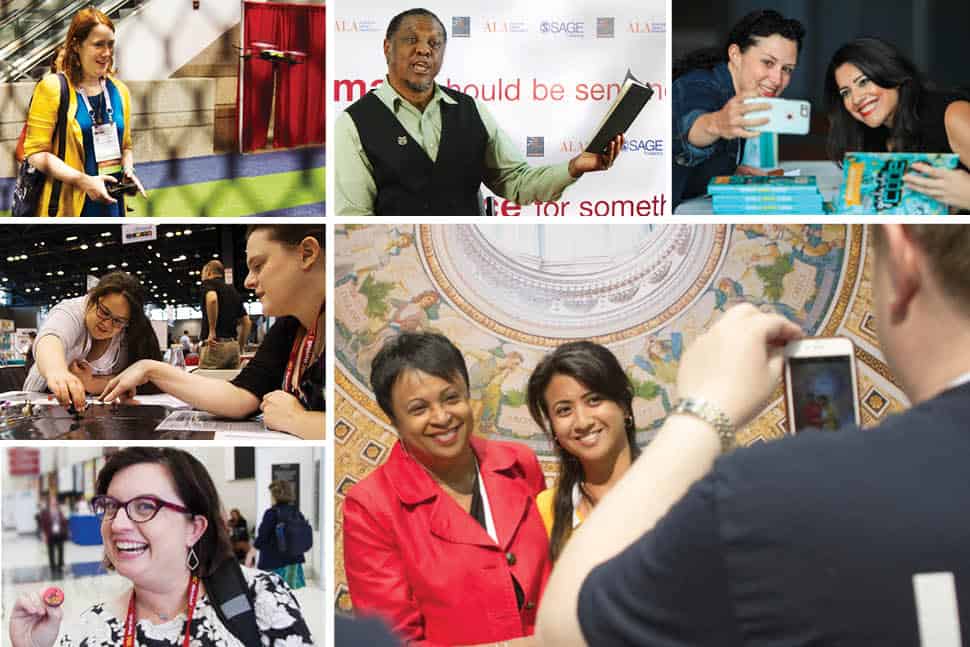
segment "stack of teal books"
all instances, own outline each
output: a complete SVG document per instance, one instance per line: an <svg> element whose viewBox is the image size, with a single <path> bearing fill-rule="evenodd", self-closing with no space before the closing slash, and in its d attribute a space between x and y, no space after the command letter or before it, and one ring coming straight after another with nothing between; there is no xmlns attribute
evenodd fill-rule
<svg viewBox="0 0 970 647"><path fill-rule="evenodd" d="M739 176L719 176L712 178L708 185L708 192L712 197L714 214L782 214L815 215L825 213L823 199L814 176Z"/></svg>

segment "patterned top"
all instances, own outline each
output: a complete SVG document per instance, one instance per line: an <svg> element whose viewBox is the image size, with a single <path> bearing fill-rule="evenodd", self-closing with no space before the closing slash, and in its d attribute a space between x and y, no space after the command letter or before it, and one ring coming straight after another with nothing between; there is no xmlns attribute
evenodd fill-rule
<svg viewBox="0 0 970 647"><path fill-rule="evenodd" d="M315 645L298 603L289 587L274 573L242 568L253 598L257 624L266 647L301 647ZM86 610L62 635L59 643L60 647L115 647L122 644L124 632L124 619L115 617L106 607L105 603L98 603ZM196 604L191 631L192 647L245 647L221 622L207 596L203 595ZM154 624L146 620L137 621L136 644L141 647L182 647L186 617L184 612L169 622Z"/></svg>

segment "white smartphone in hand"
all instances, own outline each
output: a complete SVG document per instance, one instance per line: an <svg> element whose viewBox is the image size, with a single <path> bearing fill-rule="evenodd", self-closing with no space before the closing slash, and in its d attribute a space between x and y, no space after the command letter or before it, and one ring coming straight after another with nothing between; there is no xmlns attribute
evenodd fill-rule
<svg viewBox="0 0 970 647"><path fill-rule="evenodd" d="M810 127L811 106L808 101L786 99L771 97L753 97L745 100L744 104L768 104L770 108L766 111L761 110L747 113L744 118L751 119L759 119L767 117L769 122L763 125L751 128L751 130L784 134L794 134L803 135L808 134Z"/></svg>
<svg viewBox="0 0 970 647"><path fill-rule="evenodd" d="M785 346L785 365L784 372L788 432L794 434L809 430L824 431L836 431L842 428L860 424L858 385L853 342L843 337L811 338L791 342Z"/></svg>

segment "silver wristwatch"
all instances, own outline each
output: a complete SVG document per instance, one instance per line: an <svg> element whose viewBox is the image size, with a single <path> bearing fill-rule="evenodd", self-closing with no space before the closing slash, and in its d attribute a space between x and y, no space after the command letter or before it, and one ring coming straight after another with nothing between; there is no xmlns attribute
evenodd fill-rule
<svg viewBox="0 0 970 647"><path fill-rule="evenodd" d="M676 404L670 414L686 414L698 418L711 425L717 433L721 441L722 453L727 453L736 447L735 427L726 414L710 402L699 398L689 398L681 398Z"/></svg>

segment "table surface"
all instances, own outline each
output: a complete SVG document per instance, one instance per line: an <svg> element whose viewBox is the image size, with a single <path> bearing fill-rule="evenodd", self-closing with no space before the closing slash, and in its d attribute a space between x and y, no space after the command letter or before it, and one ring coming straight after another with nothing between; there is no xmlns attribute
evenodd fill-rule
<svg viewBox="0 0 970 647"><path fill-rule="evenodd" d="M176 410L192 413L189 409L175 407L164 404L91 404L82 412L75 414L55 403L47 402L44 394L29 394L33 399L42 403L34 405L30 415L25 415L22 402L13 402L0 409L0 440L108 440L113 441L136 440L209 440L233 437L249 439L300 440L294 436L267 430L235 432L193 428L190 424L177 431L156 429L160 423ZM0 393L0 400L13 400L24 392ZM222 428L249 427L252 423L227 422ZM197 412L199 418L220 420L202 412Z"/></svg>
<svg viewBox="0 0 970 647"><path fill-rule="evenodd" d="M815 176L819 190L826 202L833 202L842 183L843 171L831 161L822 160L820 161L798 161L784 162L780 165L786 172L800 170L800 176ZM678 215L713 215L712 198L708 195L686 200L679 205L674 213Z"/></svg>

